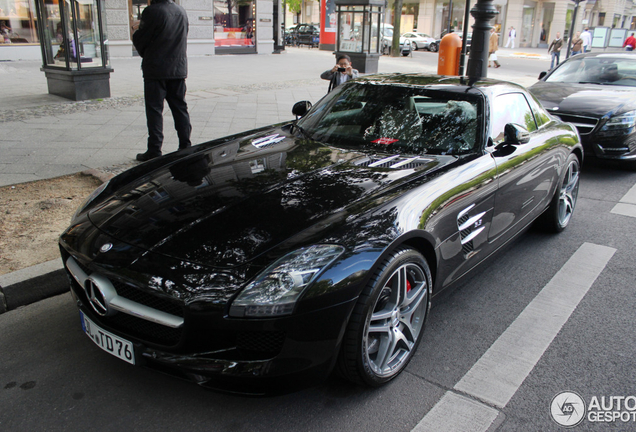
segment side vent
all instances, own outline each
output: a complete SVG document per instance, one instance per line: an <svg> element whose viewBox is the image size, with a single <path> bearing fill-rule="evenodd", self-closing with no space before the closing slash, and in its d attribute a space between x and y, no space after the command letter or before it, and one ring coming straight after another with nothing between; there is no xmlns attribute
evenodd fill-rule
<svg viewBox="0 0 636 432"><path fill-rule="evenodd" d="M482 219L486 212L482 212L475 215L470 214L471 210L476 206L473 204L458 214L457 221L462 246L462 250L465 255L470 255L474 250L473 239L482 232L486 228L482 224Z"/></svg>

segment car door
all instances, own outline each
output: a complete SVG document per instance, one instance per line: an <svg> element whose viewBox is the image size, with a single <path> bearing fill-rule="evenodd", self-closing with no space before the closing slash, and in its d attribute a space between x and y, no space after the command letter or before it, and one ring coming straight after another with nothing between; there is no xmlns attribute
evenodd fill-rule
<svg viewBox="0 0 636 432"><path fill-rule="evenodd" d="M491 118L490 137L492 144L490 148L497 167L498 190L496 194L493 218L489 233L489 241L504 240L509 238L543 211L550 198L554 183L558 177L559 159L554 148L558 145L558 139L554 139L554 134L549 128L537 126L537 122L525 94L520 91L497 95L491 105L493 110ZM504 142L504 127L510 123L520 126L529 133L529 142L521 144L512 144Z"/></svg>

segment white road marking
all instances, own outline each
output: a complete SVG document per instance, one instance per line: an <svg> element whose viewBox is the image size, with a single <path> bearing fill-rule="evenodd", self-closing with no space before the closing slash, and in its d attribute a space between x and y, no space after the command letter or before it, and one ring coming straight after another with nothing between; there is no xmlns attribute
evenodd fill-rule
<svg viewBox="0 0 636 432"><path fill-rule="evenodd" d="M454 430L469 431L486 431L496 418L497 408L504 408L513 396L562 328L616 251L614 248L584 243L508 328L455 386L453 391L448 391L412 431L417 432ZM468 396L459 396L457 391Z"/></svg>
<svg viewBox="0 0 636 432"><path fill-rule="evenodd" d="M450 392L446 392L440 400L413 430L413 432L423 432L427 431L444 432L479 432L484 431L489 427L499 414L498 410L487 406L479 402L458 394Z"/></svg>
<svg viewBox="0 0 636 432"><path fill-rule="evenodd" d="M618 214L622 215L636 218L636 185L634 185L620 200L611 211L611 213Z"/></svg>

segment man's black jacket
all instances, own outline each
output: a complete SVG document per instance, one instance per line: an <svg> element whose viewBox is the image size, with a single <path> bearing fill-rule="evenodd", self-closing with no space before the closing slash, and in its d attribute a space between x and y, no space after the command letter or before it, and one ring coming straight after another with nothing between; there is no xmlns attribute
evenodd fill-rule
<svg viewBox="0 0 636 432"><path fill-rule="evenodd" d="M189 26L186 11L171 0L153 0L152 4L144 9L141 18L139 28L133 35L133 44L142 58L142 66L144 79L183 79L187 77L187 36Z"/></svg>

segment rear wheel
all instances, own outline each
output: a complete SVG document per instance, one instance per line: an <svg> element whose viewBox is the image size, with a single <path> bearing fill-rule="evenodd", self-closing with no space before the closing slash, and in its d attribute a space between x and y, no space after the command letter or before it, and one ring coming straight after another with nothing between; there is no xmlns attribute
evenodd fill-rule
<svg viewBox="0 0 636 432"><path fill-rule="evenodd" d="M551 202L548 208L541 217L540 222L542 227L547 230L553 232L560 232L564 230L569 223L574 211L578 196L580 173L580 164L577 156L571 153L567 160L565 169L560 180L559 185Z"/></svg>
<svg viewBox="0 0 636 432"><path fill-rule="evenodd" d="M422 337L425 322L430 306L430 292L432 284L430 269L424 257L416 251L410 248L402 247L393 252L382 264L360 296L353 312L344 337L343 344L338 363L338 370L342 376L351 381L372 386L379 386L395 378L407 365L413 356Z"/></svg>

